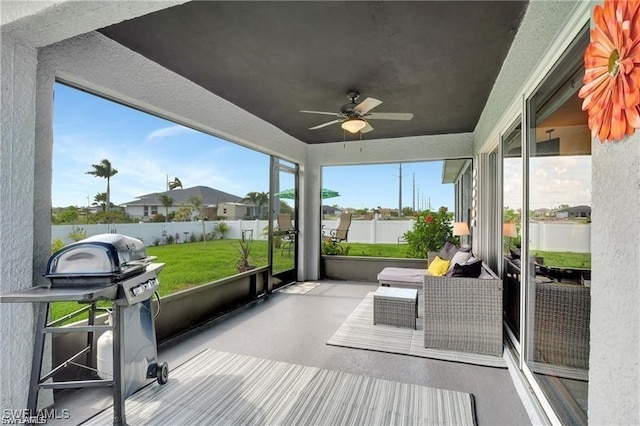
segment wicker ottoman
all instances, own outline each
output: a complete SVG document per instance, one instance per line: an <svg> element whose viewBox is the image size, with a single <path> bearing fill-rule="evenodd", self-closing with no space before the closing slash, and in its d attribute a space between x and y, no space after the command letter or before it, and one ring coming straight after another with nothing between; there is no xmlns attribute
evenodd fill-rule
<svg viewBox="0 0 640 426"><path fill-rule="evenodd" d="M382 324L416 329L416 319L418 315L418 295L416 289L395 288L387 287L379 287L377 291L373 294L373 325Z"/></svg>

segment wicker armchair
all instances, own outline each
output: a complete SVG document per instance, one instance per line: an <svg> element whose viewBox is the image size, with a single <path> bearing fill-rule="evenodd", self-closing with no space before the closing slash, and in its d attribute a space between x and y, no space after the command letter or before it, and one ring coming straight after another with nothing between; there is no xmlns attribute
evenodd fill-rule
<svg viewBox="0 0 640 426"><path fill-rule="evenodd" d="M590 288L581 285L553 282L551 283L536 283L535 309L534 360L541 363L584 370L588 370L589 366L590 312Z"/></svg>
<svg viewBox="0 0 640 426"><path fill-rule="evenodd" d="M423 278L424 310L424 343L426 348L431 348L491 355L501 357L503 352L502 304L503 300L503 289L502 280L485 265L482 266L493 278L434 277L426 274Z"/></svg>

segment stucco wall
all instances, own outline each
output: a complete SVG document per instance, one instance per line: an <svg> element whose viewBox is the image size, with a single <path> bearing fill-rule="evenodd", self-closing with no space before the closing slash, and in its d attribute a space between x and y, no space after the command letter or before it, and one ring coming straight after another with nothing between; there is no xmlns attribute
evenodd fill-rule
<svg viewBox="0 0 640 426"><path fill-rule="evenodd" d="M592 238L591 343L589 378L588 414L590 424L640 425L640 224L638 213L640 209L640 130L635 135L622 142L609 144L593 143L592 156L592 210Z"/></svg>
<svg viewBox="0 0 640 426"><path fill-rule="evenodd" d="M520 27L496 81L474 132L476 144L476 151L486 142L495 125L503 116L512 102L521 102L521 98L513 96L523 91L528 80L540 65L540 61L544 56L560 30L566 25L576 6L576 1L530 1Z"/></svg>
<svg viewBox="0 0 640 426"><path fill-rule="evenodd" d="M37 52L34 48L5 36L2 40L1 49L2 73L1 86L2 94L1 103L2 137L0 141L0 238L2 250L0 250L0 294L30 287L41 278L34 271L41 264L40 253L43 246L49 247L50 231L43 234L37 233L33 223L42 219L40 210L36 209L34 201L40 192L34 181L46 182L46 169L38 169L38 165L47 158L46 147L36 145L36 94ZM0 305L0 344L1 409L23 409L26 403L33 347L34 306L29 304L1 304ZM51 403L51 397L45 394L44 404Z"/></svg>

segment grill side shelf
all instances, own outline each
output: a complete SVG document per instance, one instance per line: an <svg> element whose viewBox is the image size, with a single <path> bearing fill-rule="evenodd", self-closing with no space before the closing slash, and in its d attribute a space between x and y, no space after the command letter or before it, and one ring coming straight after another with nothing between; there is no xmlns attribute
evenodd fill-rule
<svg viewBox="0 0 640 426"><path fill-rule="evenodd" d="M117 297L118 283L106 287L102 285L63 287L38 286L2 295L0 295L0 303L25 303L46 302L69 301L89 302L97 300L113 300Z"/></svg>

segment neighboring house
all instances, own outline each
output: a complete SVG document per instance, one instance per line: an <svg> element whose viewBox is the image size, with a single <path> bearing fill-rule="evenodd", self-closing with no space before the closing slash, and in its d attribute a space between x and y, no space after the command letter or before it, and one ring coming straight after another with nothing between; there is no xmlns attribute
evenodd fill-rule
<svg viewBox="0 0 640 426"><path fill-rule="evenodd" d="M341 210L332 206L327 205L323 205L322 208L322 214L325 215L335 215L340 214Z"/></svg>
<svg viewBox="0 0 640 426"><path fill-rule="evenodd" d="M191 199L194 197L201 197L206 216L210 219L215 219L221 216L231 220L244 218L251 215L255 207L251 204L242 203L244 198L205 186L197 186L188 188L148 194L141 196L136 200L125 203L122 205L129 216L143 220L149 220L157 214L165 215L167 211L158 198L160 195L165 194L173 199L173 205L168 208L169 213L179 211L183 205L191 205ZM199 212L193 210L192 217L198 216Z"/></svg>
<svg viewBox="0 0 640 426"><path fill-rule="evenodd" d="M591 218L591 206L581 205L577 206L563 209L556 212L556 218Z"/></svg>

